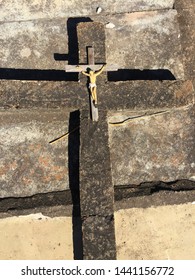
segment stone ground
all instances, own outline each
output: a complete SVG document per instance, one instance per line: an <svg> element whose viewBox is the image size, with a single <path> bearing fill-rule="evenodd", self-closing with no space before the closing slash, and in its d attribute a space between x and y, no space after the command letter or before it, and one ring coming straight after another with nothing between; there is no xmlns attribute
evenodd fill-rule
<svg viewBox="0 0 195 280"><path fill-rule="evenodd" d="M115 187L115 230L118 259L195 259L195 217L195 192L194 113L194 68L195 62L194 42L195 38L194 25L194 13L195 5L192 0L140 1L92 1L90 6L86 0L79 1L30 1L18 1L0 1L0 40L1 44L0 57L0 97L1 140L0 199L0 233L2 241L0 245L0 259L73 259L72 217L71 196L69 186L70 150L67 137L53 144L49 142L63 135L70 129L73 112L82 104L87 103L87 97L79 97L82 90L74 75L64 75L64 64L77 62L77 58L72 49L77 47L71 38L75 38L75 24L81 21L98 21L104 24L106 32L106 51L108 64L119 64L119 71L108 75L108 82L104 85L105 95L113 97L108 119L109 135L113 183ZM122 111L115 110L122 93L126 94ZM109 100L100 96L99 103L104 110ZM100 14L95 13L99 5L103 9ZM132 110L125 110L132 101ZM71 104L67 99L76 96ZM159 108L152 108L159 101ZM115 86L116 92L112 92Z"/></svg>

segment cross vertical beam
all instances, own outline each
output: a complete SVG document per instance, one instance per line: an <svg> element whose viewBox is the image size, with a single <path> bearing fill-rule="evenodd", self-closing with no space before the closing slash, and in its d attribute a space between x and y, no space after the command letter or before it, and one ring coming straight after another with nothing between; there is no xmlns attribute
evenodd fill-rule
<svg viewBox="0 0 195 280"><path fill-rule="evenodd" d="M80 201L82 225L83 245L83 258L89 260L116 259L115 231L114 220L114 188L112 182L109 147L108 140L108 132L107 113L102 111L98 122L94 123L89 119L87 111L81 111L80 128Z"/></svg>
<svg viewBox="0 0 195 280"><path fill-rule="evenodd" d="M115 229L114 222L114 188L112 182L108 134L107 111L101 111L98 122L91 122L88 111L81 109L80 120L80 203L82 224L83 246L83 258L87 260L110 259L116 259ZM87 63L86 51L86 47L90 47L90 43L94 46L97 63L103 63L105 60L105 33L104 26L99 23L89 22L91 23L82 23L77 26L78 42L81 49L79 47L80 62ZM88 52L88 58L93 57L92 50L91 48L87 48ZM103 74L99 79L104 79L106 78Z"/></svg>

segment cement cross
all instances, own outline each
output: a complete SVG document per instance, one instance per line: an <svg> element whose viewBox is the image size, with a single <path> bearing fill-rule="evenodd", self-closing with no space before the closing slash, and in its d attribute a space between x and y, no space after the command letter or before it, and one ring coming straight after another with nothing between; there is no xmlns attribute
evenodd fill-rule
<svg viewBox="0 0 195 280"><path fill-rule="evenodd" d="M88 64L86 65L79 65L83 68L80 69L80 67L79 69L77 65L66 65L65 67L65 71L68 72L80 72L83 70L84 72L88 68L94 71L96 71L100 69L103 65L99 64L95 64L94 53L94 49L92 46L88 46L87 49L87 60ZM90 109L92 121L98 121L99 116L98 115L98 109L97 105L94 104L92 97L92 96L89 92L90 104ZM102 71L117 71L118 69L119 68L115 65L109 65L111 66L106 66L104 70ZM84 68L86 69L82 69Z"/></svg>

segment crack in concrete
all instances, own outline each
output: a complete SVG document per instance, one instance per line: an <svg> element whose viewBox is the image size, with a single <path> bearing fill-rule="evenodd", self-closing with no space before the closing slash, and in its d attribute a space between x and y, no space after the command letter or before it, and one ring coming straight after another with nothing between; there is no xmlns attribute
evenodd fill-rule
<svg viewBox="0 0 195 280"><path fill-rule="evenodd" d="M171 7L163 8L147 9L137 10L129 11L116 12L112 13L108 12L100 13L101 14L94 13L87 15L76 15L73 17L78 18L88 17L97 18L102 18L102 16L111 16L127 14L140 13L160 11L165 11L165 12L169 10L178 10L174 7L174 3L171 9ZM9 20L8 21L4 20L0 21L0 24L19 23L31 22L35 22L35 23L39 21L45 22L49 22L59 20L63 20L66 18L72 18L73 16L69 15L71 16L58 16L51 18L37 18L27 19Z"/></svg>
<svg viewBox="0 0 195 280"><path fill-rule="evenodd" d="M48 207L62 205L71 205L72 203L71 191L67 190L65 191L60 191L44 193L41 194L41 193L26 197L9 197L1 198L0 201L0 212L4 212L17 210L28 209L33 209L37 207Z"/></svg>
<svg viewBox="0 0 195 280"><path fill-rule="evenodd" d="M193 104L189 104L191 105L184 106L177 108L169 109L155 112L149 113L147 112L143 114L136 116L131 116L127 118L124 119L124 120L117 122L109 122L109 125L114 126L118 126L123 125L129 122L130 121L132 121L136 119L145 119L149 117L161 115L168 113L170 113L184 110L188 110L193 107Z"/></svg>
<svg viewBox="0 0 195 280"><path fill-rule="evenodd" d="M160 181L152 182L143 182L138 185L133 185L135 184L123 186L115 186L115 201L118 201L131 198L136 197L150 196L157 193L161 193L165 191L170 193L187 192L194 191L195 189L195 182L190 180L184 179L180 179L182 180L178 180L167 182Z"/></svg>
<svg viewBox="0 0 195 280"><path fill-rule="evenodd" d="M150 197L153 195L164 193L172 193L173 196L179 193L187 193L190 195L191 191L193 196L195 188L195 182L190 180L183 179L169 182L164 182L160 181L154 182L143 182L138 185L116 186L114 187L115 197L115 202L120 201L142 197ZM72 195L69 189L65 191L49 192L50 193L37 194L27 197L8 197L0 199L0 212L3 213L8 212L12 212L26 210L34 209L41 208L45 209L51 207L64 206L72 206ZM111 216L109 215L100 215L96 214L87 216L88 217L97 216L102 217ZM75 208L80 206L78 205L74 205ZM183 201L186 201L184 197Z"/></svg>

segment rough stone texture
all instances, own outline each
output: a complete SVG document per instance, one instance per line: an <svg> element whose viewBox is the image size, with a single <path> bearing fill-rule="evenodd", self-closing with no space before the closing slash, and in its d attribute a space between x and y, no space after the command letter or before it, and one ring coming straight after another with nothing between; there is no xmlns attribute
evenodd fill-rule
<svg viewBox="0 0 195 280"><path fill-rule="evenodd" d="M192 0L176 0L175 3L175 8L177 9L178 13L178 21L180 26L181 36L182 48L183 58L185 73L185 77L188 79L192 79L195 87L195 43L194 45L195 39L195 28L194 30L195 23L195 19L194 15L195 11L195 2Z"/></svg>
<svg viewBox="0 0 195 280"><path fill-rule="evenodd" d="M99 120L97 123L93 123L88 118L88 113L83 112L81 116L81 127L80 134L81 132L80 165L80 184L81 216L84 220L82 224L83 232L83 255L84 259L115 259L116 255L115 246L114 223L113 214L114 192L111 175L110 158L108 143L108 126L106 120L106 114L102 112Z"/></svg>
<svg viewBox="0 0 195 280"><path fill-rule="evenodd" d="M131 109L136 110L160 108L167 108L185 106L194 102L194 89L191 81L166 81L162 82L156 81L135 81L113 82L100 82L103 80L98 76L97 83L98 99L99 107L104 110L120 110ZM78 108L88 107L89 102L88 97L88 92L86 84L75 82L66 82L32 81L14 81L0 80L0 108L10 109L15 108L21 109L22 108L72 108L72 110ZM81 80L86 83L86 79Z"/></svg>
<svg viewBox="0 0 195 280"><path fill-rule="evenodd" d="M83 221L82 225L84 230L83 231L83 240L84 244L88 244L84 247L84 259L89 260L115 260L116 258L115 235L114 233L113 235L114 229L114 215L110 215L112 216L92 216L88 217Z"/></svg>
<svg viewBox="0 0 195 280"><path fill-rule="evenodd" d="M81 212L82 216L101 215L109 215L113 214L114 190L112 182L111 174L110 159L110 155L108 143L108 125L106 120L106 116L105 112L101 112L100 119L97 123L93 123L87 118L89 113L83 112L81 116L81 129L80 131L81 135L80 170L80 197L82 205L81 206Z"/></svg>
<svg viewBox="0 0 195 280"><path fill-rule="evenodd" d="M60 217L50 218L39 213L26 216L12 217L0 220L0 233L1 237L0 252L0 259L3 260L62 260L64 259L69 260L73 260L72 229L72 222L70 217Z"/></svg>
<svg viewBox="0 0 195 280"><path fill-rule="evenodd" d="M101 6L103 14L110 13L118 13L134 11L147 10L163 9L172 8L175 0L145 0L141 1L133 0L99 0L98 2L95 0L90 1L86 0L78 1L80 0L51 0L47 1L43 0L35 0L28 2L24 0L17 0L19 1L12 0L8 2L4 0L0 0L0 6L1 12L0 21L20 21L36 19L48 19L62 17L80 16L84 16L96 14L96 9Z"/></svg>
<svg viewBox="0 0 195 280"><path fill-rule="evenodd" d="M148 110L158 108L167 108L178 107L194 103L194 89L191 81L180 82L174 81L165 82L149 81L133 81L131 82L124 82L108 83L104 85L99 85L99 106L104 109L111 110L123 110L127 109L140 110Z"/></svg>
<svg viewBox="0 0 195 280"><path fill-rule="evenodd" d="M68 53L67 38L67 27L66 25L67 19L59 20L55 19L52 21L33 21L1 23L0 28L0 39L1 45L0 56L1 68L6 67L6 68L39 69L63 69L64 63L59 61L55 61L54 53L64 54Z"/></svg>
<svg viewBox="0 0 195 280"><path fill-rule="evenodd" d="M116 25L111 29L105 28L106 38L106 52L108 64L117 64L119 68L132 69L145 69L170 71L168 77L171 75L178 79L184 78L183 71L182 58L180 40L180 34L177 21L177 14L176 10L166 10L164 11L137 12L136 13L113 15L114 14L92 16L91 20L102 23L106 27L107 22L112 22ZM83 21L89 21L90 18L66 18L62 19L55 19L51 21L40 20L23 22L10 22L1 24L0 33L1 41L0 59L1 69L0 74L6 71L4 68L29 69L58 69L63 70L65 63L74 64L78 64L78 47L76 43L76 23ZM94 39L102 40L102 36L95 39L92 30L89 37L91 45Z"/></svg>
<svg viewBox="0 0 195 280"><path fill-rule="evenodd" d="M114 17L107 16L108 20L115 24L115 28L109 29L106 30L107 46L107 62L119 65L119 68L136 69L164 69L169 70L176 79L182 79L184 78L180 40L180 33L177 21L177 10L167 10L165 11L161 11L139 12L127 14L117 15Z"/></svg>
<svg viewBox="0 0 195 280"><path fill-rule="evenodd" d="M190 203L181 205L165 206L145 208L137 208L115 211L116 229L117 259L124 260L168 260L166 259L175 260L186 260L195 259L195 237L194 233L195 229L194 219L195 211L195 205Z"/></svg>
<svg viewBox="0 0 195 280"><path fill-rule="evenodd" d="M68 155L68 141L65 139L57 142L53 144L49 144L49 142L59 137L68 131L69 113L61 110L51 111L38 110L25 111L22 110L18 111L5 111L0 113L1 125L0 132L1 130L1 166L0 171L1 175L0 180L0 197L29 196L38 193L43 193L66 189L69 188Z"/></svg>
<svg viewBox="0 0 195 280"><path fill-rule="evenodd" d="M0 80L0 107L5 109L14 108L20 109L23 108L46 108L44 109L53 108L53 109L60 108L70 108L70 109L88 106L88 96L87 92L86 87L77 82L66 82L36 81L30 81Z"/></svg>
<svg viewBox="0 0 195 280"><path fill-rule="evenodd" d="M195 174L194 128L194 106L189 106L184 108L173 109L158 113L158 111L149 113L144 112L128 113L122 119L119 113L109 119L109 123L116 123L126 119L128 121L118 125L109 125L110 139L110 145L112 169L112 173L114 185L140 184L141 182L164 181L172 181L180 179L193 179Z"/></svg>
<svg viewBox="0 0 195 280"><path fill-rule="evenodd" d="M87 47L91 45L94 49L94 59L95 63L100 64L105 63L106 61L106 52L105 39L106 41L105 33L105 29L103 24L99 22L93 23L95 22L84 22L86 23L82 23L78 24L77 29L78 42L79 54L79 63L82 64L86 64L88 63L87 58Z"/></svg>

